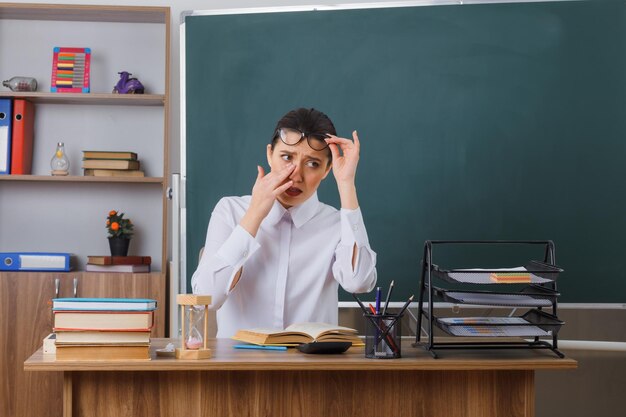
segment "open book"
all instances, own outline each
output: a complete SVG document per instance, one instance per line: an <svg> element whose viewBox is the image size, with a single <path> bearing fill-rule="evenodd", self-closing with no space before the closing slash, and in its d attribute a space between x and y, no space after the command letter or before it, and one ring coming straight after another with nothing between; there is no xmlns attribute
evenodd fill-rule
<svg viewBox="0 0 626 417"><path fill-rule="evenodd" d="M289 326L285 330L275 329L266 329L260 328L239 330L232 338L236 340L259 345L273 345L294 346L302 343L319 342L352 342L353 346L362 346L363 342L357 335L357 330L345 327L323 323L297 323Z"/></svg>

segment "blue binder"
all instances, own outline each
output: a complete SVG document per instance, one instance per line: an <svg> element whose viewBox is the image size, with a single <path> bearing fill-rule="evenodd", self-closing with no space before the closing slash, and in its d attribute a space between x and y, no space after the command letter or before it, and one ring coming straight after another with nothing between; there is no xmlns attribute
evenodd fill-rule
<svg viewBox="0 0 626 417"><path fill-rule="evenodd" d="M0 271L62 271L66 272L71 270L71 263L70 265L71 255L67 253L29 252L0 252Z"/></svg>
<svg viewBox="0 0 626 417"><path fill-rule="evenodd" d="M11 143L12 135L11 131L12 113L12 100L9 98L0 98L0 175L6 175L10 174L11 152Z"/></svg>

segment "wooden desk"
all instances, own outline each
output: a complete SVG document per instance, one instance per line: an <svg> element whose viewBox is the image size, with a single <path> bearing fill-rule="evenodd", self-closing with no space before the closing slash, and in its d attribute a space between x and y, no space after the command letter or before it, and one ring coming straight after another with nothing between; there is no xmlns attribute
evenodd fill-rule
<svg viewBox="0 0 626 417"><path fill-rule="evenodd" d="M193 417L216 416L368 416L372 415L405 416L534 416L534 371L541 369L575 369L578 363L571 359L559 359L545 352L521 350L480 351L446 351L436 360L423 350L411 347L409 341L402 345L402 359L390 360L365 359L363 348L352 348L342 355L305 355L292 348L287 351L237 350L231 347L237 342L219 338L210 342L214 355L212 359L195 361L153 357L152 361L120 361L56 362L53 356L43 355L41 348L24 363L25 371L58 371L64 373L64 416L133 417L186 416ZM165 346L169 339L152 339L152 350Z"/></svg>

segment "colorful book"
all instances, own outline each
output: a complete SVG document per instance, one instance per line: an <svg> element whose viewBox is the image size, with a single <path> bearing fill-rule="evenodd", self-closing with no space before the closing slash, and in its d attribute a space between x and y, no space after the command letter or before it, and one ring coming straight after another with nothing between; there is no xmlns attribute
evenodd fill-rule
<svg viewBox="0 0 626 417"><path fill-rule="evenodd" d="M150 345L96 345L92 346L88 345L60 345L56 344L56 361L72 361L89 360L93 361L126 360L150 360Z"/></svg>
<svg viewBox="0 0 626 417"><path fill-rule="evenodd" d="M139 170L140 166L139 161L135 160L109 159L84 159L82 165L82 169L104 169L127 170Z"/></svg>
<svg viewBox="0 0 626 417"><path fill-rule="evenodd" d="M112 159L133 160L137 160L137 153L133 152L123 151L83 151L83 159Z"/></svg>
<svg viewBox="0 0 626 417"><path fill-rule="evenodd" d="M82 311L86 310L95 311L151 311L156 309L157 305L157 301L152 299L134 298L57 298L52 300L52 305L53 311L60 310Z"/></svg>
<svg viewBox="0 0 626 417"><path fill-rule="evenodd" d="M143 265L141 264L150 265L151 263L151 256L88 256L88 264L97 265Z"/></svg>
<svg viewBox="0 0 626 417"><path fill-rule="evenodd" d="M125 272L132 273L145 273L150 272L151 266L143 264L141 265L103 265L85 264L85 271L90 272L110 272L121 273Z"/></svg>
<svg viewBox="0 0 626 417"><path fill-rule="evenodd" d="M58 310L54 312L54 331L81 330L142 331L150 331L153 325L153 311L140 312L100 311L66 311Z"/></svg>
<svg viewBox="0 0 626 417"><path fill-rule="evenodd" d="M77 345L100 345L123 344L148 344L150 341L150 331L137 332L131 331L56 331L56 345L68 344Z"/></svg>
<svg viewBox="0 0 626 417"><path fill-rule="evenodd" d="M90 93L90 68L91 48L85 48L53 47L53 54L52 75L51 86L51 92L68 93Z"/></svg>

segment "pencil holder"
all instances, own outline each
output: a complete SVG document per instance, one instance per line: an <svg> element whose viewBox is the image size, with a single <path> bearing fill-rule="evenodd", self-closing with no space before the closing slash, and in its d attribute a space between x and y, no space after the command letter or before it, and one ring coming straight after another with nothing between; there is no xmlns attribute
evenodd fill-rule
<svg viewBox="0 0 626 417"><path fill-rule="evenodd" d="M386 359L401 358L401 319L402 315L388 314L364 314L366 321L365 354L365 358Z"/></svg>

